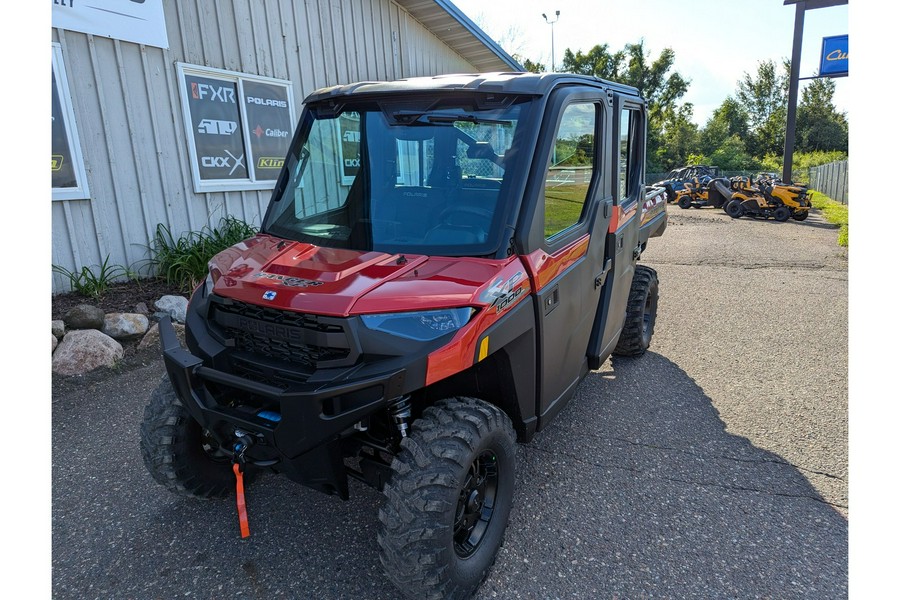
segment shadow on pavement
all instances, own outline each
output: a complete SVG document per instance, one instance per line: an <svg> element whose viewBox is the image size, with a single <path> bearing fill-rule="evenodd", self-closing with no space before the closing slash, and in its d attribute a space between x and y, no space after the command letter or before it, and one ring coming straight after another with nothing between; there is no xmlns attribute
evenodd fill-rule
<svg viewBox="0 0 900 600"><path fill-rule="evenodd" d="M847 520L823 500L797 470L775 455L727 432L708 396L677 364L650 352L639 360L618 360L589 375L568 407L530 445L518 447L518 489L504 548L477 598L839 598L847 596ZM383 598L398 597L381 572L376 543L378 492L351 481L351 501L345 502L313 492L279 477L263 476L247 491L251 537L241 540L233 500L200 501L176 497L155 484L143 468L138 447L138 428L146 396L159 379L160 367L156 365L54 398L53 465L53 598Z"/></svg>

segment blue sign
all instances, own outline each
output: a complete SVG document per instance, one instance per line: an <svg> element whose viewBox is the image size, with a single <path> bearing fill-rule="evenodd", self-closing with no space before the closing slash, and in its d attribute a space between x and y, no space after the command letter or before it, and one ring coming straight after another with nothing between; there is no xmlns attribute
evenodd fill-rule
<svg viewBox="0 0 900 600"><path fill-rule="evenodd" d="M822 49L819 73L819 77L839 77L848 75L848 35L826 37L823 39Z"/></svg>

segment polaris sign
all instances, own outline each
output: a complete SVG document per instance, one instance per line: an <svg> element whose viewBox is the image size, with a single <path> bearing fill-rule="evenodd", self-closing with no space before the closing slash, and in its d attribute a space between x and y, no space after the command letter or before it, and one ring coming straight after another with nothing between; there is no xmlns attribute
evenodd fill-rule
<svg viewBox="0 0 900 600"><path fill-rule="evenodd" d="M848 75L848 35L842 35L823 38L822 50L820 64L819 77L840 77Z"/></svg>

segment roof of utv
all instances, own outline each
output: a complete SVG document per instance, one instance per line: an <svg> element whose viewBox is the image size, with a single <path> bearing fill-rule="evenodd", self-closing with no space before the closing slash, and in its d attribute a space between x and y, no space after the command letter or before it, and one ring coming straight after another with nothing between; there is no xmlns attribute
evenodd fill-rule
<svg viewBox="0 0 900 600"><path fill-rule="evenodd" d="M561 73L540 74L530 73L497 72L480 74L459 74L412 78L386 82L378 82L368 81L319 89L310 94L305 100L307 104L350 96L357 97L377 96L413 92L473 92L543 96L558 86L576 84L587 85L637 96L638 92L636 88L590 76Z"/></svg>

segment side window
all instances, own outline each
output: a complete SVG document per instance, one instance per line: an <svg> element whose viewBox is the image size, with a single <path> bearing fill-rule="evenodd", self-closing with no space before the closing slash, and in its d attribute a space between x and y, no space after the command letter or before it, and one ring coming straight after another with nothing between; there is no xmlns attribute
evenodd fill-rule
<svg viewBox="0 0 900 600"><path fill-rule="evenodd" d="M619 200L621 204L633 196L639 183L635 170L640 169L638 154L640 140L639 135L638 120L641 114L635 109L623 109L620 115L619 166L618 172L619 190Z"/></svg>
<svg viewBox="0 0 900 600"><path fill-rule="evenodd" d="M580 222L594 170L596 115L596 107L592 104L572 104L565 109L557 133L557 137L552 148L549 165L545 179L544 195L545 217L545 238L549 239Z"/></svg>

